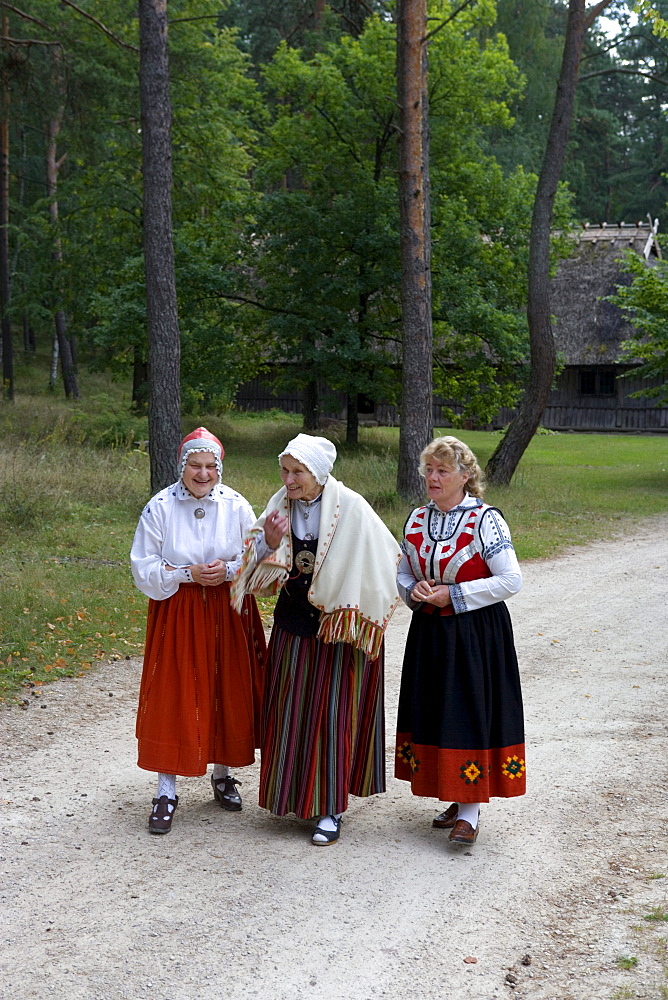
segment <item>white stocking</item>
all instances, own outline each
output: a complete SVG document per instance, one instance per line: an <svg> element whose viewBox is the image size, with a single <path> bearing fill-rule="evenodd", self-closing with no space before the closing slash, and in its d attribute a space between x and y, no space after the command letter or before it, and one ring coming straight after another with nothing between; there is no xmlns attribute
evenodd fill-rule
<svg viewBox="0 0 668 1000"><path fill-rule="evenodd" d="M327 832L335 832L337 825L336 821L341 819L342 814L336 814L332 815L319 816L316 831L319 830Z"/></svg>
<svg viewBox="0 0 668 1000"><path fill-rule="evenodd" d="M228 766L219 764L214 764L213 769L213 781L216 782L220 781L229 776L230 770Z"/></svg>
<svg viewBox="0 0 668 1000"><path fill-rule="evenodd" d="M479 813L480 803L458 803L458 809L457 820L463 820L469 823L474 830L477 828L479 817Z"/></svg>
<svg viewBox="0 0 668 1000"><path fill-rule="evenodd" d="M159 773L158 776L158 782L157 799L166 794L167 798L175 801L176 795L176 776L171 774ZM173 806L169 804L168 808L170 812L173 811Z"/></svg>

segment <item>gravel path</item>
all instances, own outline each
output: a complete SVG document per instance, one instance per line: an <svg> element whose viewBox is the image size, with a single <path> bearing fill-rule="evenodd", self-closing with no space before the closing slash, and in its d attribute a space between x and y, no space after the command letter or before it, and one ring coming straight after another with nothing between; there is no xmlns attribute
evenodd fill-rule
<svg viewBox="0 0 668 1000"><path fill-rule="evenodd" d="M632 540L574 548L559 559L524 565L525 589L510 602L524 682L527 723L528 795L484 806L479 841L472 850L454 847L431 823L437 803L412 797L406 786L390 777L387 795L352 802L339 843L326 851L310 846L311 823L271 817L256 806L258 766L242 770L244 811L226 814L214 803L207 779L179 779L181 805L169 837L151 837L145 829L154 780L135 766L134 717L141 664L133 660L104 665L85 678L58 681L30 697L30 708L0 711L3 763L0 786L0 998L65 1000L210 1000L261 997L271 1000L376 1000L489 1000L510 995L538 1000L612 1000L667 997L665 923L668 907L668 877L667 725L665 698L668 517L645 522ZM387 726L388 775L392 773L392 740L400 666L409 612L402 608L395 614L388 633Z"/></svg>

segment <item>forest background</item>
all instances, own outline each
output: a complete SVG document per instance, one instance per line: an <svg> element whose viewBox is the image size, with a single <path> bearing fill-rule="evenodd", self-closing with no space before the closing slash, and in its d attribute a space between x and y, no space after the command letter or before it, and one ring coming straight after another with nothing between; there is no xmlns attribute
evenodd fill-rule
<svg viewBox="0 0 668 1000"><path fill-rule="evenodd" d="M170 0L168 7L173 121L173 216L182 350L180 387L185 414L228 408L240 383L271 368L280 386L303 390L306 423L317 421L319 384L347 394L354 416L358 396L398 400L401 346L395 35L391 3L343 0L340 6L303 0ZM85 3L30 0L19 7L3 2L2 106L9 163L8 218L10 277L8 313L27 353L52 344L54 320L66 323L68 344L77 363L132 381L131 405L141 413L147 394L145 293L142 252L141 135L137 73L138 18L133 0L89 0ZM527 245L536 175L543 155L562 50L567 6L560 0L435 0L430 4L429 89L435 390L464 409L451 420L484 423L502 406L513 406L521 394L528 370L526 317ZM554 225L564 233L572 225L660 217L668 197L665 92L668 75L668 42L635 20L630 4L615 2L588 33L574 121ZM555 239L555 257L569 250L568 240ZM81 393L77 380L67 385L69 396ZM347 439L357 439L353 419Z"/></svg>
<svg viewBox="0 0 668 1000"><path fill-rule="evenodd" d="M285 387L301 388L312 417L319 410L318 387L322 382L347 395L353 414L359 394L396 401L400 385L400 280L393 5L372 0L342 0L337 6L305 0L169 1L173 132L173 214L182 352L181 389L186 429L203 420L229 440L234 484L260 505L276 484L269 469L247 482L233 449L263 465L298 425L279 415L244 424L230 411L238 384L272 367ZM17 358L16 402L2 413L3 610L0 667L10 687L84 669L96 658L140 650L144 601L131 591L125 565L129 532L149 488L144 453L134 445L146 441L146 319L142 245L141 147L136 6L132 0L30 0L19 5L3 3L2 95L8 163L9 307ZM430 41L431 206L435 389L464 408L451 422L482 423L520 397L527 373L526 274L531 209L563 46L566 5L558 0L434 0L429 14L440 27ZM564 234L572 225L660 217L667 200L665 104L668 42L634 21L628 4L616 2L588 33L574 120L555 222ZM633 441L576 447L541 437L533 445L552 472L533 475L531 457L507 495L525 557L552 552L566 523L571 540L583 540L630 513L638 477L657 499L665 469L664 443ZM369 496L397 533L405 516L387 472L396 459L394 431L363 433L357 463L344 451L346 480ZM64 323L75 366L62 404L52 350L55 323ZM595 467L614 468L617 487L585 501ZM648 323L668 283L656 272ZM491 435L470 438L482 458L492 451ZM554 238L554 260L569 249L568 239ZM350 421L344 435L352 446L360 432ZM570 478L554 471L568 464L578 471ZM649 364L666 356L651 346Z"/></svg>

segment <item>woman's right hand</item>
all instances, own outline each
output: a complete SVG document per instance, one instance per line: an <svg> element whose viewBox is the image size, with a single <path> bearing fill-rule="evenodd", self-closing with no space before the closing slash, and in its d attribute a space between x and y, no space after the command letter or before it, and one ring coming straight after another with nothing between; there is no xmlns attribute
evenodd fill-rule
<svg viewBox="0 0 668 1000"><path fill-rule="evenodd" d="M226 581L226 563L222 560L218 559L208 564L192 564L188 567L194 582L202 586L216 586Z"/></svg>
<svg viewBox="0 0 668 1000"><path fill-rule="evenodd" d="M421 601L442 608L451 604L452 602L448 585L436 585L434 579L417 582L411 593L411 598L415 601Z"/></svg>
<svg viewBox="0 0 668 1000"><path fill-rule="evenodd" d="M276 510L268 514L265 520L264 527L264 534L267 545L272 549L276 549L287 532L289 527L289 522L286 516Z"/></svg>
<svg viewBox="0 0 668 1000"><path fill-rule="evenodd" d="M412 600L427 601L433 596L433 588L435 584L435 579L429 580L420 580L413 588L411 592L411 596Z"/></svg>

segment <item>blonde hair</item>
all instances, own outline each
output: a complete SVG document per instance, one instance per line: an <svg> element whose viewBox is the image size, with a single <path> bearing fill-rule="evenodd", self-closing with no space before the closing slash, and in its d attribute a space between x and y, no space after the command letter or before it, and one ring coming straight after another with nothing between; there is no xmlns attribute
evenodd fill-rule
<svg viewBox="0 0 668 1000"><path fill-rule="evenodd" d="M420 456L419 474L423 477L427 476L425 466L428 459L432 458L441 463L448 468L469 476L464 486L466 492L479 498L483 497L485 489L484 473L477 462L476 456L464 442L452 436L443 436L435 439L423 450Z"/></svg>

